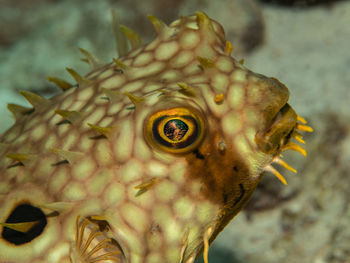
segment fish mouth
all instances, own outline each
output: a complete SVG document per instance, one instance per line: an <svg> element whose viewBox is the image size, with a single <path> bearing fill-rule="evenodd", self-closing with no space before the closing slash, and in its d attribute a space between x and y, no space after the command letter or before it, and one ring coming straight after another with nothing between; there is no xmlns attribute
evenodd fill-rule
<svg viewBox="0 0 350 263"><path fill-rule="evenodd" d="M289 150L295 151L305 156L307 155L306 150L299 145L291 141L292 138L305 145L305 143L300 132L299 131L311 132L313 131L312 127L306 125L306 120L297 114L287 102L279 110L270 121L267 121L267 125L262 130L258 131L255 137L255 141L259 149L263 152L272 156L271 163L266 165L263 170L271 173L277 177L283 184L287 185L285 178L270 164L275 163L281 165L288 170L296 173L296 170L281 159L281 152Z"/></svg>
<svg viewBox="0 0 350 263"><path fill-rule="evenodd" d="M282 151L284 146L288 145L289 141L295 134L295 130L297 126L298 116L291 106L287 103L285 103L274 116L270 122L268 122L264 129L258 131L255 137L255 141L261 151L268 154L277 155Z"/></svg>

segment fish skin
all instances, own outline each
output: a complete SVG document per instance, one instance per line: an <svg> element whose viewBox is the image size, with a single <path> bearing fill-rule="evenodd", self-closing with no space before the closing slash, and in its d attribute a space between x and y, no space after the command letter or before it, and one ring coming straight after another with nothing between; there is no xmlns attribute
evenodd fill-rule
<svg viewBox="0 0 350 263"><path fill-rule="evenodd" d="M143 45L130 29L125 27L135 48L107 65L96 67L83 78L72 69L68 69L78 84L74 86L51 77L55 83L62 86L63 93L50 99L45 99L26 91L22 94L33 106L33 111L11 105L16 120L15 124L0 137L0 222L10 227L8 219L16 207L24 205L31 211L32 207L41 209L45 219L35 219L45 223L40 234L23 244L14 244L12 239L4 234L5 225L0 226L0 262L155 262L192 262L204 250L204 257L207 252L206 243L211 243L215 238L250 199L265 170L274 171L271 165L285 149L299 149L289 143L293 137L301 135L296 132L300 118L288 104L289 91L280 81L250 71L230 56L231 49L221 25L200 12L193 16L183 17L168 26L153 16L148 16L159 35L151 43ZM21 213L17 222L31 221ZM181 139L170 140L173 131ZM187 140L181 144L182 136Z"/></svg>

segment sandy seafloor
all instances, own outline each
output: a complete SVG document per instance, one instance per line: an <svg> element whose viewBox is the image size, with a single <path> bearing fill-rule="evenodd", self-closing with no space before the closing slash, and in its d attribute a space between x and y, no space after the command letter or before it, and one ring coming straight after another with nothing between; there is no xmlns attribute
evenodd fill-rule
<svg viewBox="0 0 350 263"><path fill-rule="evenodd" d="M236 217L218 238L210 248L209 261L213 263L273 263L277 262L336 263L350 262L350 112L350 2L346 1L327 6L318 6L310 8L285 8L268 5L254 4L249 1L127 1L84 1L0 0L0 132L12 124L11 116L6 109L6 102L27 104L15 91L25 89L37 91L49 97L51 85L45 79L46 75L55 75L71 80L63 68L72 67L83 73L89 69L79 61L78 46L92 51L107 62L116 57L110 20L110 8L117 8L124 23L140 32L143 37L150 39L154 36L150 23L146 22L145 15L152 12L169 22L181 14L189 14L200 9L221 23L236 46L233 55L245 59L245 65L253 71L278 78L290 88L290 103L297 112L308 120L316 132L306 136L308 157L303 158L292 152L285 157L298 171L297 175L287 172L283 172L288 182L287 188L269 174L265 176L247 209ZM265 30L257 32L263 35L263 41L257 40L256 48L248 52L239 46L241 35L247 33L249 21L264 25Z"/></svg>

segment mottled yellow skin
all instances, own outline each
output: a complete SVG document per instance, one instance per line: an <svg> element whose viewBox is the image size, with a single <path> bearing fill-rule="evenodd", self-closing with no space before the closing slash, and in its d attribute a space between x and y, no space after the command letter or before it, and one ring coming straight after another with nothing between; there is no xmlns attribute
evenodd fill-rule
<svg viewBox="0 0 350 263"><path fill-rule="evenodd" d="M135 48L114 62L95 69L83 78L75 75L78 85L48 100L26 93L22 94L34 105L34 110L12 109L17 119L15 124L0 137L0 232L0 262L154 262L193 262L208 241L212 242L216 236L249 199L264 171L272 169L271 164L284 149L299 149L288 141L294 136L298 117L288 104L288 89L277 80L251 72L230 56L230 48L221 25L201 13L174 21L169 27L151 17L159 36L149 44ZM201 128L192 148L186 146L182 152L174 152L175 148L158 146L152 140L154 130L146 128L154 113L177 112L179 108L191 113L204 123L193 125ZM22 244L15 244L4 232L10 215L21 204L40 209L45 216L47 223L40 234ZM18 222L31 221L22 219L17 214Z"/></svg>

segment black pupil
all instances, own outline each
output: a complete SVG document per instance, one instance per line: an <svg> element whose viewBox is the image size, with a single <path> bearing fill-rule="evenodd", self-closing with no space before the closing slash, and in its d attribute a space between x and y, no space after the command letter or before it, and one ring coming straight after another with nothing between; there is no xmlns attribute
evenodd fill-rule
<svg viewBox="0 0 350 263"><path fill-rule="evenodd" d="M182 121L178 119L174 119L169 121L164 125L164 133L170 140L174 141L178 141L182 139L184 137L188 130L188 126Z"/></svg>

